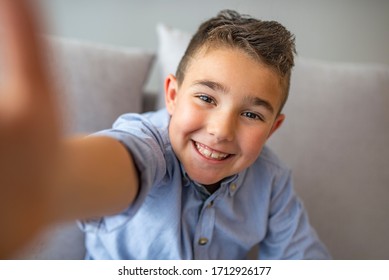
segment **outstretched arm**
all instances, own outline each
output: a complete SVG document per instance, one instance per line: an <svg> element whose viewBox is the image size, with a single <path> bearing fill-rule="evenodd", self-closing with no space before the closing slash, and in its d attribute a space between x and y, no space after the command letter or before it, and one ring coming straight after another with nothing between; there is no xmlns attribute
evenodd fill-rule
<svg viewBox="0 0 389 280"><path fill-rule="evenodd" d="M131 157L125 148L117 140L101 137L92 137L64 140L61 134L60 118L56 107L54 86L49 78L43 56L43 47L39 39L39 22L32 5L33 1L21 0L0 0L0 156L0 259L8 257L27 242L37 232L44 226L53 221L110 214L123 209L130 204L136 195L138 188L138 176Z"/></svg>

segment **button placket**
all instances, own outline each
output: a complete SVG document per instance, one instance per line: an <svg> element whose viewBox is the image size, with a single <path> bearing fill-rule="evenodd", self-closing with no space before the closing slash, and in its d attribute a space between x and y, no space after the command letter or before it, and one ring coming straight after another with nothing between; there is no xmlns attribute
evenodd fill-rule
<svg viewBox="0 0 389 280"><path fill-rule="evenodd" d="M198 224L195 235L194 246L195 259L209 259L209 247L213 233L215 222L215 210L213 206L214 202L214 198L209 198L205 203L201 211Z"/></svg>

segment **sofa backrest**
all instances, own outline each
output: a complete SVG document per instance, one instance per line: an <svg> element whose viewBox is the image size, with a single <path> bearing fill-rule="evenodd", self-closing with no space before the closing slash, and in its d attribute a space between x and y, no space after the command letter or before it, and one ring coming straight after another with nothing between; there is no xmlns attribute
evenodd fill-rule
<svg viewBox="0 0 389 280"><path fill-rule="evenodd" d="M290 96L285 108L286 120L282 127L270 138L269 144L292 169L294 175L295 189L302 198L310 216L311 222L336 259L389 259L389 242L386 241L389 235L389 149L389 67L381 65L331 63L298 59L292 77Z"/></svg>
<svg viewBox="0 0 389 280"><path fill-rule="evenodd" d="M124 113L133 112L138 113L142 111L143 93L144 84L147 80L154 57L153 53L146 50L134 48L123 48L61 38L48 37L48 44L50 48L49 63L53 68L53 75L57 80L63 112L66 132L73 133L89 133L110 128L117 117Z"/></svg>

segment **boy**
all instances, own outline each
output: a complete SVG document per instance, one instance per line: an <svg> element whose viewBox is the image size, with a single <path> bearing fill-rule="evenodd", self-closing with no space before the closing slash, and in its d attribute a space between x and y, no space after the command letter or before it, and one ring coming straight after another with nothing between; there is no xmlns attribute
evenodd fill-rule
<svg viewBox="0 0 389 280"><path fill-rule="evenodd" d="M264 144L269 137L279 128L285 118L281 111L287 97L293 60L294 42L292 35L276 22L264 22L229 11L223 11L216 17L202 24L192 40L178 68L176 77L170 74L165 83L166 109L153 113L124 115L117 120L112 129L100 132L91 137L56 142L56 134L47 136L53 140L42 153L49 151L56 156L44 161L52 176L42 176L35 180L51 190L44 204L50 215L41 214L44 223L52 220L82 218L81 227L86 233L87 259L244 259L253 246L260 244L259 259L320 259L330 257L310 226L304 209L292 189L290 173Z"/></svg>

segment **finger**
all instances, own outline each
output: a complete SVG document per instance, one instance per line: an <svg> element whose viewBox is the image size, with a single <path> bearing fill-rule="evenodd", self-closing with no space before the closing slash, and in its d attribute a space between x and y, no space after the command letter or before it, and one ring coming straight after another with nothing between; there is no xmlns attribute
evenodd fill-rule
<svg viewBox="0 0 389 280"><path fill-rule="evenodd" d="M15 118L23 118L32 110L36 110L40 111L40 108L52 106L52 99L51 92L46 73L46 67L43 54L43 45L39 39L41 28L37 14L37 1L33 0L0 0L0 34L2 70L2 78L0 86L0 124L12 123Z"/></svg>
<svg viewBox="0 0 389 280"><path fill-rule="evenodd" d="M40 31L40 25L38 21L36 6L32 3L37 1L19 0L0 0L0 18L1 34L3 70L4 78L3 80L5 88L16 85L26 85L40 84L45 81L44 67L43 62L42 47L38 35Z"/></svg>

